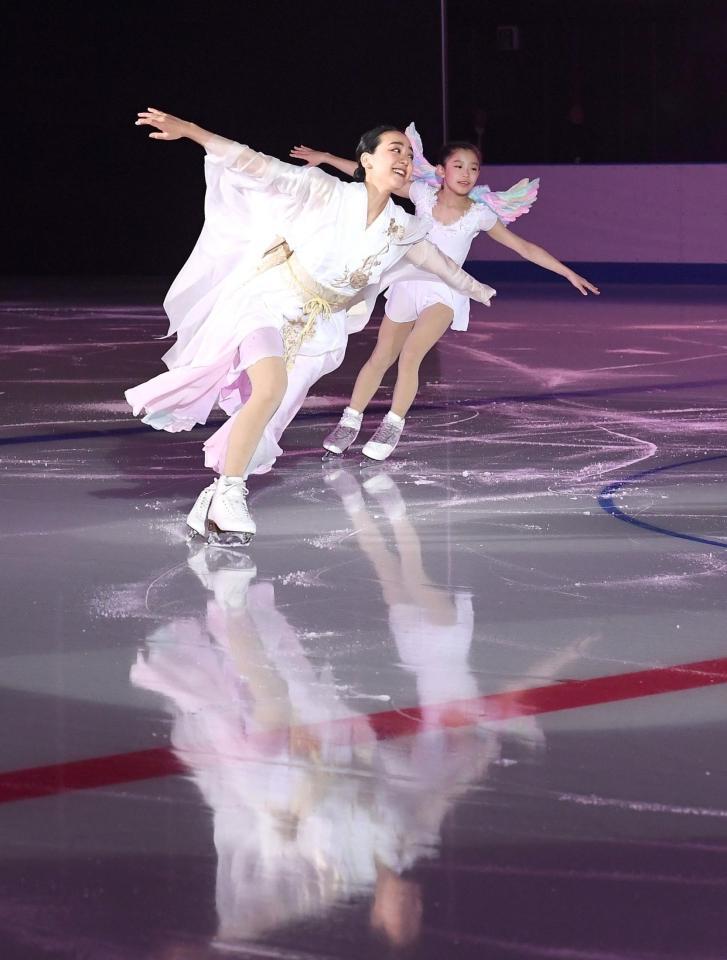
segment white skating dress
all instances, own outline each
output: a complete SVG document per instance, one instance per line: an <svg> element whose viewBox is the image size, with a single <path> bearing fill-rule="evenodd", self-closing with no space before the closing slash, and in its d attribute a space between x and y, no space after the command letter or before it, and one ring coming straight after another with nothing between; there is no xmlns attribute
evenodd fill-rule
<svg viewBox="0 0 727 960"><path fill-rule="evenodd" d="M207 144L205 223L196 247L166 296L165 307L178 342L163 356L169 370L125 393L135 414L145 411L144 421L153 427L174 432L205 422L216 403L231 416L243 405L251 390L246 368L265 356L284 356L290 373L284 402L268 426L248 468L248 473L266 473L281 452L277 441L301 405L312 383L342 363L348 334L365 326L380 288L427 270L466 295L487 303L495 291L470 277L424 238L428 227L389 200L381 214L367 227L367 191L364 184L343 182L316 169L292 166L219 136ZM230 419L205 443L205 464L221 473L231 426Z"/></svg>
<svg viewBox="0 0 727 960"><path fill-rule="evenodd" d="M410 199L414 203L417 217L429 225L427 236L430 241L460 266L464 263L474 238L482 231L489 231L498 221L497 215L487 204L473 202L469 209L462 217L450 224L442 224L434 218L433 211L439 188L420 180L415 180L410 187ZM452 330L466 330L469 322L469 298L429 276L422 275L417 279L398 282L391 287L387 294L387 314L392 321L399 323L414 321L426 308L436 304L444 304L453 310Z"/></svg>

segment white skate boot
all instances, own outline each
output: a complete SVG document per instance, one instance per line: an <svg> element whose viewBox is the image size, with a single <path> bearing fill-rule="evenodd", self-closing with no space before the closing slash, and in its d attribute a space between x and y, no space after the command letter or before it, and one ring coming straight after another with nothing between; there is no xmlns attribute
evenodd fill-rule
<svg viewBox="0 0 727 960"><path fill-rule="evenodd" d="M405 420L389 410L371 438L364 446L362 450L363 455L373 460L380 461L387 459L397 446L405 424Z"/></svg>
<svg viewBox="0 0 727 960"><path fill-rule="evenodd" d="M197 499L188 516L186 521L188 529L188 541L192 541L196 536L207 537L208 533L208 527L207 520L209 508L217 485L217 478L211 484L202 490Z"/></svg>
<svg viewBox="0 0 727 960"><path fill-rule="evenodd" d="M357 438L362 424L363 415L350 407L346 407L338 424L324 439L323 446L327 452L323 459L328 459L331 454L337 456L343 454Z"/></svg>
<svg viewBox="0 0 727 960"><path fill-rule="evenodd" d="M256 526L249 512L246 500L248 492L243 478L219 476L209 509L207 519L209 532L208 543L232 547L244 546L252 540L256 532Z"/></svg>

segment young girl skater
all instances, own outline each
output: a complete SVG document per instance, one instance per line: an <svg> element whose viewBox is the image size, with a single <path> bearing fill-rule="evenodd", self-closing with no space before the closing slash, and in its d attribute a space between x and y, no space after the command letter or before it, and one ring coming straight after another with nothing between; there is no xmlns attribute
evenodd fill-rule
<svg viewBox="0 0 727 960"><path fill-rule="evenodd" d="M420 363L448 328L467 330L469 319L469 305L467 299L424 276L414 279L396 283L387 293L387 306L374 351L358 375L351 398L337 426L322 442L329 454L342 454L355 440L361 427L363 414L388 369L398 358L398 372L390 409L362 452L373 460L384 460L393 452L401 436L407 414L418 392ZM521 257L564 277L583 295L600 291L542 248L514 234L504 225L527 212L537 195L538 181L522 181L504 193L491 193L488 187L475 187L480 169L480 153L473 144L453 141L443 146L436 169L425 160L417 131L412 123L406 131L414 149L414 180L394 193L412 199L418 217L430 223L428 238L460 265L465 261L472 242L480 231L518 253ZM353 162L299 145L290 154L312 165L325 163L351 175L355 166Z"/></svg>
<svg viewBox="0 0 727 960"><path fill-rule="evenodd" d="M465 295L487 304L496 291L469 276L425 238L427 227L392 203L391 194L409 181L412 170L412 148L406 136L394 127L379 127L362 136L357 149L353 184L311 168L292 166L153 108L138 114L137 124L155 128L149 137L159 140L189 139L206 149L205 224L198 242L166 298L165 306L178 341L164 357L169 370L125 393L135 413L145 412L144 422L159 430L180 431L205 422L215 402L231 416L205 444L205 463L221 476L201 493L187 520L192 531L231 547L249 542L257 530L246 505L248 474L268 471L280 451L277 441L316 380L341 364L348 334L365 326L379 288L422 269Z"/></svg>

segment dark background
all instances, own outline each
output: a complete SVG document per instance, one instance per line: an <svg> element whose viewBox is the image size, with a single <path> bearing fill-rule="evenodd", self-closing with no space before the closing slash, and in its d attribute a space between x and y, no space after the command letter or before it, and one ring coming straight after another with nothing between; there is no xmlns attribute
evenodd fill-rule
<svg viewBox="0 0 727 960"><path fill-rule="evenodd" d="M188 143L150 143L133 124L135 112L152 104L276 155L285 156L290 145L301 142L350 155L362 130L382 121L403 124L415 118L428 153L433 156L442 136L440 78L440 5L438 0L369 0L248 2L229 0L104 4L33 1L13 4L11 18L4 20L6 117L4 147L6 199L2 265L4 274L172 275L189 252L200 226L203 187L200 149ZM721 162L727 158L724 100L727 87L727 1L706 0L449 0L450 136L481 140L486 162Z"/></svg>

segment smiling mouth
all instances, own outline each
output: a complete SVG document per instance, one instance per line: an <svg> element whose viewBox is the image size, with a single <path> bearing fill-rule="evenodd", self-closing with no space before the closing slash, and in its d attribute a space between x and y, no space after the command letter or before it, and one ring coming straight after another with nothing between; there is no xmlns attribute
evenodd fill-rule
<svg viewBox="0 0 727 960"><path fill-rule="evenodd" d="M393 168L392 172L395 174L404 178L406 177L406 172L404 169L400 168Z"/></svg>

